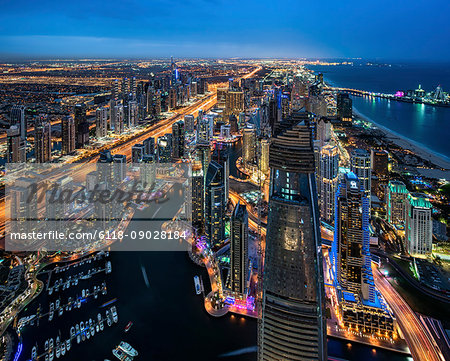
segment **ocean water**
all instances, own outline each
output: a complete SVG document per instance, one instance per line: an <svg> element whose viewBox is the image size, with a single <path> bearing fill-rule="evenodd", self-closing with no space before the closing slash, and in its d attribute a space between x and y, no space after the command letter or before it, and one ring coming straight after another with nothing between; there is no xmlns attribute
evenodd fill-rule
<svg viewBox="0 0 450 361"><path fill-rule="evenodd" d="M360 113L374 122L391 130L421 145L434 153L450 159L450 107L435 107L427 105L406 103L375 98L353 96L353 106ZM415 89L420 85L428 92L433 90L439 85L446 91L450 91L450 66L446 64L394 64L390 66L369 66L365 65L343 66L310 66L312 70L323 73L326 81L332 85L376 92L393 93L399 90Z"/></svg>

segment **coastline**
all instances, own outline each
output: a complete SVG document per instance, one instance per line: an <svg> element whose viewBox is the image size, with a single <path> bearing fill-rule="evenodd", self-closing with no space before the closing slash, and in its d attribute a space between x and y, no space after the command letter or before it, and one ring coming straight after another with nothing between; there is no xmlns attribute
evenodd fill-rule
<svg viewBox="0 0 450 361"><path fill-rule="evenodd" d="M438 153L428 148L422 144L412 140L384 126L379 124L372 119L358 111L354 106L353 108L354 114L363 120L370 123L376 128L380 130L385 134L386 138L393 142L398 146L404 149L409 149L417 155L425 160L427 160L439 167L446 173L448 178L450 175L450 159L444 155Z"/></svg>

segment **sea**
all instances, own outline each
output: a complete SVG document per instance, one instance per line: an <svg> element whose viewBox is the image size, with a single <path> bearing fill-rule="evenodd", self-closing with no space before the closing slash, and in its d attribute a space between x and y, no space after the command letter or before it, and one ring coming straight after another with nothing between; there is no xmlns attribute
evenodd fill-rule
<svg viewBox="0 0 450 361"><path fill-rule="evenodd" d="M394 94L398 91L416 89L420 86L427 92L433 92L439 84L444 91L450 92L450 63L380 63L380 64L358 61L350 65L324 66L307 66L312 70L323 73L325 81L330 85L368 91ZM364 97L352 96L354 108L363 116L375 124L388 128L392 132L410 140L438 156L450 161L450 107L442 107L420 104L414 104L372 97Z"/></svg>

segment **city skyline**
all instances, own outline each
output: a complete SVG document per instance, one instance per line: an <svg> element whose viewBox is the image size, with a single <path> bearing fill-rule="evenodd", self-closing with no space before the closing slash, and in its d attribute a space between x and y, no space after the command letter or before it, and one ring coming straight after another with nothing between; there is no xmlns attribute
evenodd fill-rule
<svg viewBox="0 0 450 361"><path fill-rule="evenodd" d="M345 3L330 1L315 4L290 1L281 3L263 2L233 2L213 1L168 3L164 1L146 3L142 1L125 2L113 1L106 6L102 1L67 3L61 4L51 1L37 3L27 0L3 3L0 18L0 35L1 58L90 57L136 58L149 57L161 57L170 54L177 57L260 57L278 58L295 57L345 58L360 57L374 59L387 59L448 61L450 53L449 39L450 27L445 18L450 9L448 2L440 0L431 5L424 1L407 4L393 4L389 2L361 3L353 0ZM17 26L19 13L21 26Z"/></svg>

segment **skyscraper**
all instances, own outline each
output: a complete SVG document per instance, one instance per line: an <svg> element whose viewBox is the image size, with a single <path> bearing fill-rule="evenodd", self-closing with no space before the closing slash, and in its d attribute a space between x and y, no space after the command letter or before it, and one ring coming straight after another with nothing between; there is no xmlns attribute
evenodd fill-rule
<svg viewBox="0 0 450 361"><path fill-rule="evenodd" d="M195 161L192 166L192 224L197 231L200 232L204 229L204 176L201 161Z"/></svg>
<svg viewBox="0 0 450 361"><path fill-rule="evenodd" d="M239 90L228 90L226 93L225 110L224 115L227 119L227 117L232 114L237 115L241 112L245 110L244 101L244 95L243 91Z"/></svg>
<svg viewBox="0 0 450 361"><path fill-rule="evenodd" d="M26 162L26 147L25 140L21 138L20 129L18 125L12 125L7 131L7 147L8 145L7 154L7 162L9 163L22 162Z"/></svg>
<svg viewBox="0 0 450 361"><path fill-rule="evenodd" d="M107 109L103 107L100 107L96 109L96 136L97 138L101 138L106 137L108 128L108 113Z"/></svg>
<svg viewBox="0 0 450 361"><path fill-rule="evenodd" d="M244 164L252 163L255 161L256 151L256 134L255 129L247 128L243 130L243 141L242 152L243 156L242 156Z"/></svg>
<svg viewBox="0 0 450 361"><path fill-rule="evenodd" d="M346 122L351 122L352 120L352 100L347 93L339 93L337 96L337 104L336 102L337 110L337 115L340 120Z"/></svg>
<svg viewBox="0 0 450 361"><path fill-rule="evenodd" d="M167 135L163 135L165 136L158 137L157 144L157 151L158 159L157 159L159 163L164 163L171 162L171 143Z"/></svg>
<svg viewBox="0 0 450 361"><path fill-rule="evenodd" d="M320 155L319 175L320 187L320 194L319 201L321 218L329 224L334 224L335 208L335 195L338 183L339 165L339 154L337 146L326 145L321 148Z"/></svg>
<svg viewBox="0 0 450 361"><path fill-rule="evenodd" d="M359 181L363 184L366 195L369 200L369 205L370 207L371 189L371 162L370 153L363 149L354 149L351 155L351 171L358 177Z"/></svg>
<svg viewBox="0 0 450 361"><path fill-rule="evenodd" d="M408 192L406 186L403 182L396 180L390 180L386 188L385 198L387 218L388 222L392 224L397 225L404 224L406 220L406 211Z"/></svg>
<svg viewBox="0 0 450 361"><path fill-rule="evenodd" d="M21 138L26 141L27 135L27 125L25 113L25 106L21 105L16 105L12 107L10 114L10 125L17 125L19 129Z"/></svg>
<svg viewBox="0 0 450 361"><path fill-rule="evenodd" d="M209 164L206 176L205 185L205 223L206 233L209 239L210 244L212 247L220 244L224 240L225 230L225 221L224 223L225 209L224 199L225 197L225 176L223 167L218 163L213 160Z"/></svg>
<svg viewBox="0 0 450 361"><path fill-rule="evenodd" d="M273 139L270 148L269 162L271 170L269 206L265 256L262 302L262 317L259 329L259 339L258 360L327 360L326 327L324 309L324 290L320 244L320 229L314 171L314 158L311 131L307 122L303 121Z"/></svg>
<svg viewBox="0 0 450 361"><path fill-rule="evenodd" d="M184 126L184 122L182 121L177 121L179 122L175 122L172 126L172 139L173 143L172 146L173 158L175 159L179 159L184 157L185 137Z"/></svg>
<svg viewBox="0 0 450 361"><path fill-rule="evenodd" d="M426 195L421 193L409 193L407 200L406 233L406 246L408 253L412 256L419 256L430 255L432 251L432 219L431 214L432 206Z"/></svg>
<svg viewBox="0 0 450 361"><path fill-rule="evenodd" d="M145 147L141 142L140 144L136 144L132 146L132 163L139 163L142 161L143 157L145 154Z"/></svg>
<svg viewBox="0 0 450 361"><path fill-rule="evenodd" d="M195 118L192 114L188 114L184 116L184 119L185 129L187 133L192 133L194 132L195 122Z"/></svg>
<svg viewBox="0 0 450 361"><path fill-rule="evenodd" d="M155 140L153 137L149 137L143 141L144 149L146 155L153 155L155 152Z"/></svg>
<svg viewBox="0 0 450 361"><path fill-rule="evenodd" d="M49 121L48 121L46 117L41 115L37 121L35 127L35 157L37 163L42 163L49 162L51 159L52 142L51 139L51 125Z"/></svg>
<svg viewBox="0 0 450 361"><path fill-rule="evenodd" d="M395 332L395 320L385 301L375 287L371 266L371 258L369 246L369 202L362 183L354 173L346 173L340 183L336 195L336 206L334 239L330 256L333 265L332 272L335 287L344 325L349 329L368 334L380 334L391 337Z"/></svg>
<svg viewBox="0 0 450 361"><path fill-rule="evenodd" d="M61 151L63 155L67 155L73 153L75 150L75 123L73 117L69 116L65 116L61 121L61 130L62 146Z"/></svg>
<svg viewBox="0 0 450 361"><path fill-rule="evenodd" d="M84 103L75 105L74 110L75 134L76 138L75 139L76 148L82 148L89 143L89 125L87 122L86 111L86 107Z"/></svg>
<svg viewBox="0 0 450 361"><path fill-rule="evenodd" d="M142 159L141 170L140 178L143 183L144 189L151 189L154 187L156 179L156 166L155 155L151 154L145 154Z"/></svg>
<svg viewBox="0 0 450 361"><path fill-rule="evenodd" d="M243 205L238 202L235 207L231 217L231 246L230 244L231 252L231 291L236 293L239 295L245 295L246 293L249 274L248 270L249 266L248 257L248 215L245 204Z"/></svg>
<svg viewBox="0 0 450 361"><path fill-rule="evenodd" d="M365 300L375 301L374 286L371 271L371 261L369 251L369 202L362 183L354 173L350 172L345 175L339 187L336 197L335 232L335 238L333 246L336 250L335 268L337 281L341 288L361 296Z"/></svg>
<svg viewBox="0 0 450 361"><path fill-rule="evenodd" d="M259 170L265 174L269 172L270 168L269 167L269 152L270 140L268 139L262 139L260 143L261 149L259 163Z"/></svg>
<svg viewBox="0 0 450 361"><path fill-rule="evenodd" d="M372 170L378 177L382 178L386 178L388 175L388 166L389 156L387 151L385 150L371 149L371 160Z"/></svg>

